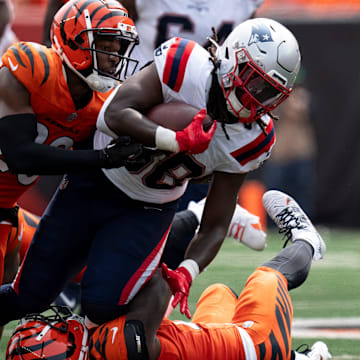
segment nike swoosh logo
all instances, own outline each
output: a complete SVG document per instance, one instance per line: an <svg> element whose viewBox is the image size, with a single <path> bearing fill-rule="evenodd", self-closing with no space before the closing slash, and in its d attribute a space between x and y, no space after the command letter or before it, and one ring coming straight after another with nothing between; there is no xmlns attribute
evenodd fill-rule
<svg viewBox="0 0 360 360"><path fill-rule="evenodd" d="M18 238L19 242L21 242L23 237L23 223L21 224L20 235L19 233Z"/></svg>
<svg viewBox="0 0 360 360"><path fill-rule="evenodd" d="M74 298L70 298L66 296L62 291L59 296L65 304L67 306L71 308L71 309L75 307L76 305L76 299Z"/></svg>
<svg viewBox="0 0 360 360"><path fill-rule="evenodd" d="M13 65L13 64L10 58L8 57L9 64L12 71L16 71L18 67L18 64L15 65L17 66Z"/></svg>
<svg viewBox="0 0 360 360"><path fill-rule="evenodd" d="M113 331L112 342L114 345L116 335L119 329L117 328L119 327L114 327L109 330Z"/></svg>

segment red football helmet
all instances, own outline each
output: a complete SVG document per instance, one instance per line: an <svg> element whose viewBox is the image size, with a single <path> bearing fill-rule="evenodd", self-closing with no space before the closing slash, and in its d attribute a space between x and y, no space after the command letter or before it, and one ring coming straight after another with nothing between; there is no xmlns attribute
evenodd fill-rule
<svg viewBox="0 0 360 360"><path fill-rule="evenodd" d="M12 336L9 341L6 353L6 360L30 360L39 359L76 360L86 360L88 355L88 348L87 344L88 338L88 332L85 326L83 318L73 313L66 307L54 306L50 308L52 315L32 314L21 319Z"/></svg>
<svg viewBox="0 0 360 360"><path fill-rule="evenodd" d="M79 76L88 83L93 90L105 92L116 85L121 75L124 79L126 75L129 61L136 63L132 68L134 72L138 62L134 59L130 58L131 53L135 45L139 43L136 29L133 22L128 16L127 10L117 0L70 0L61 7L54 17L51 29L51 39L53 48L67 65ZM118 57L119 61L115 72L111 74L102 71L98 66L97 53L107 54ZM107 37L107 39L120 41L120 51L116 53L96 48L95 41L97 36Z"/></svg>

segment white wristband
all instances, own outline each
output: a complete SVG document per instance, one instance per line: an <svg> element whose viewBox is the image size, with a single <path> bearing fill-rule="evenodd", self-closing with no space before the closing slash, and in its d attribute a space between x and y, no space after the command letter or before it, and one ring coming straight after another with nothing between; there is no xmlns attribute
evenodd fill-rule
<svg viewBox="0 0 360 360"><path fill-rule="evenodd" d="M198 275L200 271L198 263L195 260L191 259L184 259L186 260L182 261L178 267L185 267L188 271L190 274L192 278L192 281Z"/></svg>
<svg viewBox="0 0 360 360"><path fill-rule="evenodd" d="M165 128L161 126L156 127L155 140L155 144L157 149L161 150L165 150L173 152L179 152L179 147L178 143L176 139L176 132L172 130Z"/></svg>

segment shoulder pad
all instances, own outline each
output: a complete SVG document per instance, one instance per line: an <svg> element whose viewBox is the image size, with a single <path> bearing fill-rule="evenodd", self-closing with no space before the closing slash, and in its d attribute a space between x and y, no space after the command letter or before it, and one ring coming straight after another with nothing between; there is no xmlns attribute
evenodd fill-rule
<svg viewBox="0 0 360 360"><path fill-rule="evenodd" d="M154 51L154 55L155 63L158 69L160 77L162 82L174 91L178 91L181 87L184 77L187 64L191 54L196 44L194 41L177 37L169 40L164 43Z"/></svg>
<svg viewBox="0 0 360 360"><path fill-rule="evenodd" d="M20 82L30 91L35 87L41 86L49 79L50 71L53 61L49 53L49 49L44 46L35 43L25 42L19 42L10 47L5 53L2 58L3 66L7 67L17 79Z"/></svg>

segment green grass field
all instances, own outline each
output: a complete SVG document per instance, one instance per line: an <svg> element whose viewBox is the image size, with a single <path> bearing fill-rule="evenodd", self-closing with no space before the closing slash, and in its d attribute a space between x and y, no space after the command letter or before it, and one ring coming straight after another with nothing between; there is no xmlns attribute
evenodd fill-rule
<svg viewBox="0 0 360 360"><path fill-rule="evenodd" d="M291 292L294 309L294 318L348 318L355 317L359 319L357 327L360 333L360 231L329 230L324 228L320 230L327 244L327 251L325 259L314 263L307 281L299 288ZM268 244L265 250L261 252L255 252L228 238L216 259L196 280L193 284L189 301L191 311L194 312L196 301L203 290L209 285L216 282L221 282L230 286L239 293L247 278L253 270L278 252L283 242L281 236L273 231L269 231ZM334 360L360 360L360 339L353 339L341 338L336 336L333 338L319 338L323 341L327 343ZM16 323L12 322L6 326L0 345L0 359L4 359L7 341ZM318 338L311 338L310 332L308 338L294 338L292 349L304 343L313 344ZM172 319L186 320L176 309L171 316Z"/></svg>

